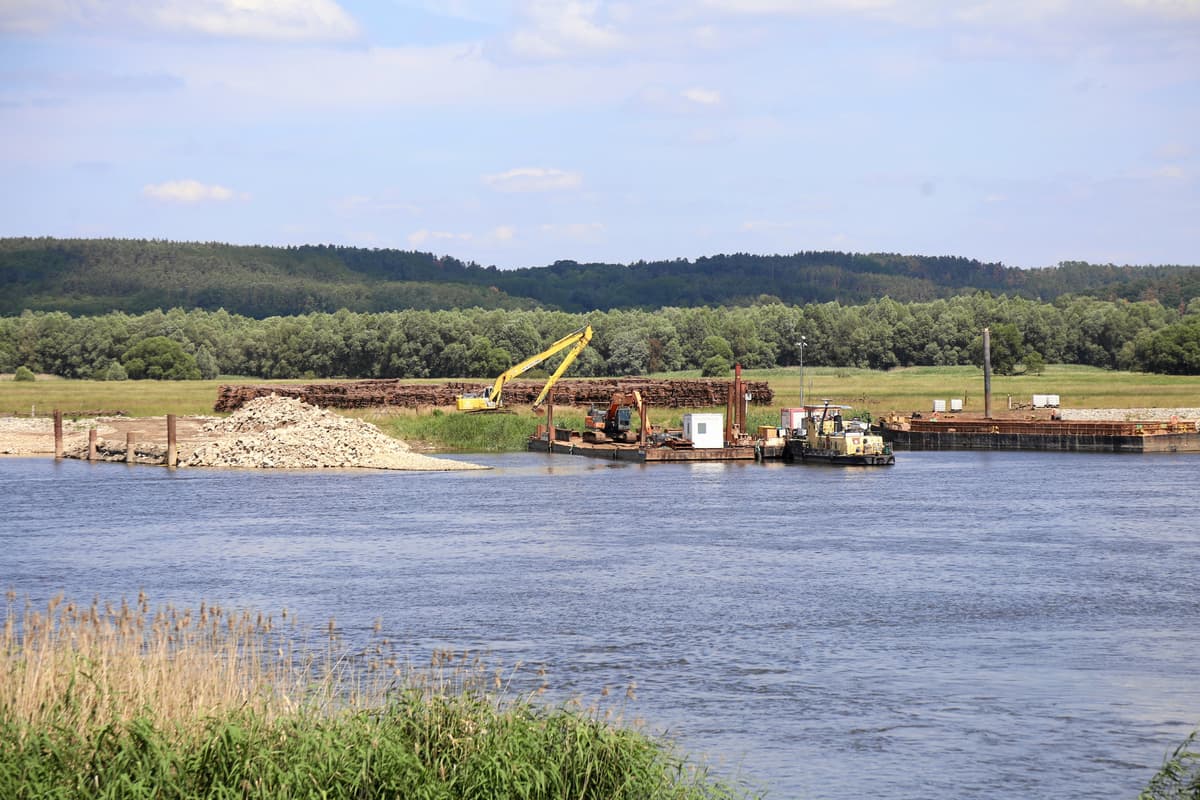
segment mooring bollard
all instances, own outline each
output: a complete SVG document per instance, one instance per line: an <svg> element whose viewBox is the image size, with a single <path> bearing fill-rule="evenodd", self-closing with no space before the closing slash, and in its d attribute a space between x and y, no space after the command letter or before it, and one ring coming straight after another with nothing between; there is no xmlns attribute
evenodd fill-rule
<svg viewBox="0 0 1200 800"><path fill-rule="evenodd" d="M174 468L177 464L177 448L176 425L176 415L172 414L167 414L167 445L166 466Z"/></svg>
<svg viewBox="0 0 1200 800"><path fill-rule="evenodd" d="M63 416L61 410L55 409L53 413L54 425L54 455L55 459L61 459L64 453L63 438Z"/></svg>
<svg viewBox="0 0 1200 800"><path fill-rule="evenodd" d="M97 449L97 429L93 427L89 429L88 438L88 461L93 461L96 459Z"/></svg>
<svg viewBox="0 0 1200 800"><path fill-rule="evenodd" d="M130 464L135 463L135 449L136 433L131 431L126 433L126 440L125 463Z"/></svg>

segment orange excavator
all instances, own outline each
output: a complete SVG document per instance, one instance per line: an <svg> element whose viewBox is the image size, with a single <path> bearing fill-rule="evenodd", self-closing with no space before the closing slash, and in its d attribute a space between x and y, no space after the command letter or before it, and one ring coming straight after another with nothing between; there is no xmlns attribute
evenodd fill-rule
<svg viewBox="0 0 1200 800"><path fill-rule="evenodd" d="M589 410L585 424L585 432L584 437L585 441L602 442L609 441L627 443L640 442L644 444L645 440L650 434L650 427L647 417L647 411L639 390L615 394L606 411L594 406ZM640 428L636 434L630 429L635 410L638 416Z"/></svg>

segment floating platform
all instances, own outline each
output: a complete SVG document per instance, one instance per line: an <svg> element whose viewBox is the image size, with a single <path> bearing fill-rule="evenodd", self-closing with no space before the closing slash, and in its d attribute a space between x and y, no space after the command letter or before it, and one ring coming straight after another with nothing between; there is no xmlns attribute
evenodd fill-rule
<svg viewBox="0 0 1200 800"><path fill-rule="evenodd" d="M1058 419L986 419L978 417L949 416L936 419L884 419L879 425L882 436L895 450L1016 450L1136 453L1200 453L1200 432L1195 421L1180 422L1136 421L1114 422L1070 421Z"/></svg>
<svg viewBox="0 0 1200 800"><path fill-rule="evenodd" d="M752 444L718 448L675 448L663 445L648 445L644 447L637 443L606 442L596 443L584 441L578 432L557 429L554 440L547 440L544 434L531 437L528 442L528 450L533 451L641 463L664 463L779 460L784 457L784 445Z"/></svg>

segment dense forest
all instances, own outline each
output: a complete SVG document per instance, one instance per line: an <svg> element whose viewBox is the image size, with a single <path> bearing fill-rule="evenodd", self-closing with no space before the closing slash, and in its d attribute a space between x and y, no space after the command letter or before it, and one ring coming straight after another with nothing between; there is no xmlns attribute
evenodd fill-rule
<svg viewBox="0 0 1200 800"><path fill-rule="evenodd" d="M1200 268L1180 266L1121 267L1073 262L1030 271L962 258L820 252L768 256L739 254L624 265L559 261L550 266L503 270L418 252L331 246L273 247L117 239L69 240L42 238L0 238L0 314L17 314L25 310L64 311L75 314L138 313L174 307L220 310L256 318L336 311L379 312L407 309L549 309L579 314L599 310L746 306L775 300L788 306L837 302L853 306L886 296L904 304L981 292L1053 302L1062 295L1086 295L1106 300L1156 300L1166 307L1180 309L1200 293Z"/></svg>
<svg viewBox="0 0 1200 800"><path fill-rule="evenodd" d="M223 374L277 378L322 377L490 377L589 321L597 333L572 372L599 376L695 369L721 375L735 362L754 369L798 364L802 337L808 364L877 367L980 363L981 328L992 327L993 362L999 372L1038 371L1046 362L1200 375L1200 267L1122 267L1069 263L1041 270L1021 270L959 258L817 252L780 256L720 255L706 258L625 265L559 262L547 267L503 271L425 253L326 246L278 248L159 241L0 239L0 315L0 372L24 368L66 376L111 379L212 377Z"/></svg>
<svg viewBox="0 0 1200 800"><path fill-rule="evenodd" d="M490 377L588 322L596 334L571 370L577 376L616 376L699 369L708 374L724 374L735 361L751 369L799 364L802 336L805 364L881 368L910 365L980 364L982 327L991 326L993 364L998 372L1038 371L1044 363L1066 363L1182 374L1200 374L1200 300L1193 300L1183 312L1154 301L1103 300L1065 296L1050 304L1022 298L977 293L907 305L886 298L851 307L835 302L797 306L773 302L749 306L615 310L577 314L547 310L410 310L374 313L323 312L258 319L222 311L172 309L132 315L120 312L80 317L61 312L29 312L0 318L0 371L10 372L19 367L65 376L120 380L129 377L213 377L223 374L270 378L331 377L381 378Z"/></svg>

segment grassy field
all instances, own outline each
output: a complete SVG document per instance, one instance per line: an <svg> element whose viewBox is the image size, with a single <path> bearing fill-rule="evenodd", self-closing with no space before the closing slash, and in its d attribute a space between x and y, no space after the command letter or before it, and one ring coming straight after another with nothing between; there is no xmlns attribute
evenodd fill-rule
<svg viewBox="0 0 1200 800"><path fill-rule="evenodd" d="M272 382L227 377L218 380L179 382L140 381L104 382L49 378L31 382L0 381L0 415L45 415L57 407L69 412L122 411L131 416L211 414L220 384ZM934 399L962 398L965 411L984 411L982 371L972 367L920 367L877 371L849 368L818 367L805 369L805 401L812 404L824 398L878 415L930 410ZM1051 365L1042 376L993 376L993 410L1007 409L1010 395L1015 404L1029 404L1033 393L1059 394L1065 408L1200 407L1200 377L1107 371L1086 367ZM398 437L433 451L483 452L519 449L541 419L523 408L510 415L464 415L449 411L429 413L397 412L384 415L371 411L355 412ZM776 395L769 407L751 407L750 425L778 424L778 408L799 405L799 370L794 369L746 370L746 379L768 381ZM652 424L679 427L684 409L650 409ZM577 427L582 423L583 410L558 409L556 421L562 426ZM697 373L670 373L652 377L698 377ZM274 381L283 384L301 381Z"/></svg>
<svg viewBox="0 0 1200 800"><path fill-rule="evenodd" d="M151 608L143 596L133 605L79 605L56 598L46 610L17 610L11 592L0 652L0 797L8 798L397 797L448 800L475 798L678 800L743 797L747 794L712 778L666 743L620 721L633 687L606 709L577 699L555 708L537 702L544 683L519 696L511 688L516 669L494 669L470 653L439 651L421 668L406 664L381 636L358 652L346 651L332 620L315 655L303 650L304 633L285 613L279 618L200 605L199 609Z"/></svg>

